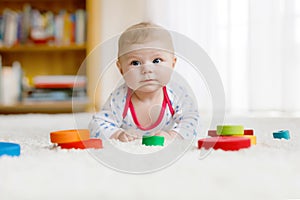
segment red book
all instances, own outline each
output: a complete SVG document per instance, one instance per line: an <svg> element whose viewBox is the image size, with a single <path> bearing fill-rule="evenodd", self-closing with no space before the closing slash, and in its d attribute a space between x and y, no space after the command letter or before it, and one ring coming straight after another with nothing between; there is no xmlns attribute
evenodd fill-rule
<svg viewBox="0 0 300 200"><path fill-rule="evenodd" d="M81 88L86 86L86 80L85 76L78 76L66 75L64 76L36 76L34 79L34 84L35 88L44 89L51 89L60 88Z"/></svg>

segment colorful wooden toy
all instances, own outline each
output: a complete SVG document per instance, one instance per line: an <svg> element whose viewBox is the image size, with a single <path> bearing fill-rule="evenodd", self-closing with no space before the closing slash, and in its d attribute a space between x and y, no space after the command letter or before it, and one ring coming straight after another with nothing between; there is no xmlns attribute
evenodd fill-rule
<svg viewBox="0 0 300 200"><path fill-rule="evenodd" d="M256 136L254 135L236 135L233 137L240 137L249 138L251 142L251 145L256 145Z"/></svg>
<svg viewBox="0 0 300 200"><path fill-rule="evenodd" d="M213 137L215 137L220 136L218 135L216 130L208 130L208 136ZM245 129L244 131L244 135L254 135L254 130L252 129Z"/></svg>
<svg viewBox="0 0 300 200"><path fill-rule="evenodd" d="M290 139L290 135L289 130L279 130L281 131L273 132L273 138L278 139L284 139L289 140Z"/></svg>
<svg viewBox="0 0 300 200"><path fill-rule="evenodd" d="M206 138L198 140L198 147L199 149L203 148L207 149L211 148L216 149L221 149L225 151L233 151L238 150L244 148L248 148L251 146L251 142L249 138L241 137L234 137L226 136L222 136L220 137L216 137Z"/></svg>
<svg viewBox="0 0 300 200"><path fill-rule="evenodd" d="M88 129L75 129L73 130L65 130L55 131L50 133L50 139L52 143L65 143L76 142L80 141L87 140L90 138L90 133Z"/></svg>
<svg viewBox="0 0 300 200"><path fill-rule="evenodd" d="M254 135L254 130L252 129L245 129L244 131L244 135Z"/></svg>
<svg viewBox="0 0 300 200"><path fill-rule="evenodd" d="M217 128L217 134L220 135L224 136L233 135L243 135L244 133L244 127L240 125L218 125Z"/></svg>
<svg viewBox="0 0 300 200"><path fill-rule="evenodd" d="M147 146L163 146L164 144L164 137L162 136L143 136L142 143L143 144Z"/></svg>
<svg viewBox="0 0 300 200"><path fill-rule="evenodd" d="M20 155L20 151L21 149L19 144L13 143L4 142L0 142L0 156L6 155L9 156L18 156Z"/></svg>
<svg viewBox="0 0 300 200"><path fill-rule="evenodd" d="M208 136L213 137L217 137L218 135L216 130L208 130Z"/></svg>
<svg viewBox="0 0 300 200"><path fill-rule="evenodd" d="M103 148L102 144L102 140L100 139L89 139L87 140L75 142L65 143L58 143L58 147L59 146L63 149L86 149L91 148L98 149Z"/></svg>

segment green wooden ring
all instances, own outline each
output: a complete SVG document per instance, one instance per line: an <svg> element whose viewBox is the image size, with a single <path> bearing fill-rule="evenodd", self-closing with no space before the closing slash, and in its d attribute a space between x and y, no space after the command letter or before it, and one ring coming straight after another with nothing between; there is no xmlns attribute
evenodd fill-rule
<svg viewBox="0 0 300 200"><path fill-rule="evenodd" d="M164 144L164 137L162 136L143 136L142 143L143 144L147 146L163 146Z"/></svg>
<svg viewBox="0 0 300 200"><path fill-rule="evenodd" d="M228 136L233 135L244 135L244 127L240 125L218 125L217 128L217 134L220 135Z"/></svg>

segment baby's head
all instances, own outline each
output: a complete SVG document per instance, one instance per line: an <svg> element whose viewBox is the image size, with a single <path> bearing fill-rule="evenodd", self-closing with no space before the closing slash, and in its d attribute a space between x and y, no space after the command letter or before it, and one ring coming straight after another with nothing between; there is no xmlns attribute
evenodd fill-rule
<svg viewBox="0 0 300 200"><path fill-rule="evenodd" d="M122 33L119 39L119 42L118 57L120 57L125 54L135 50L150 48L160 50L166 51L174 54L174 50L172 38L170 34L167 30L162 27L152 23L146 22L141 22L143 23L136 24L131 26Z"/></svg>
<svg viewBox="0 0 300 200"><path fill-rule="evenodd" d="M119 41L118 58L117 65L127 84L133 90L141 90L149 92L162 87L169 82L171 74L176 62L176 58L174 55L174 49L171 35L167 30L155 24L144 22L132 26L125 30L121 35Z"/></svg>

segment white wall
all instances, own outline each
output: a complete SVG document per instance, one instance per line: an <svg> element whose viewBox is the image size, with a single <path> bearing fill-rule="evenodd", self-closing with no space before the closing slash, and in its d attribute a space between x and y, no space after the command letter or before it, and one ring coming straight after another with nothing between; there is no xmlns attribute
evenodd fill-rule
<svg viewBox="0 0 300 200"><path fill-rule="evenodd" d="M168 1L150 0L102 0L100 13L101 23L101 37L99 33L99 39L100 43L106 43L110 40L114 40L123 31L128 27L142 21L150 21L163 26L171 31L176 31L176 17L174 16L167 15L166 9L171 9L179 4L172 4ZM108 66L102 56L102 62L101 67L102 69L106 68L107 70L102 74L98 83L98 87L100 98L100 105L96 106L101 107L113 90L122 79L116 66L114 59ZM209 92L202 81L201 81L198 76L190 78L193 84L192 88L197 96L199 100L198 104L202 106L201 108L207 110L211 110L211 101ZM183 74L188 75L185 67L184 61L180 62L181 58L178 58L179 61L176 67L177 72L181 73L185 70ZM107 53L111 51L108 50L99 54L105 57L108 57ZM199 92L199 85L202 86L201 92ZM97 60L100 56L93 55ZM189 73L193 76L193 70ZM94 51L94 53L99 53L99 51ZM198 80L196 85L194 80ZM168 22L172 21L173 25Z"/></svg>
<svg viewBox="0 0 300 200"><path fill-rule="evenodd" d="M113 37L116 37L124 31L129 26L140 22L144 20L145 7L144 0L102 0L102 5L101 14L102 22L101 29L102 27L101 37L101 41L105 42ZM112 90L116 85L116 83L120 81L121 77L115 65L115 61L109 66L109 70L105 72L103 78L102 83L101 100L100 98L101 104L103 104ZM101 67L106 67L105 65Z"/></svg>

